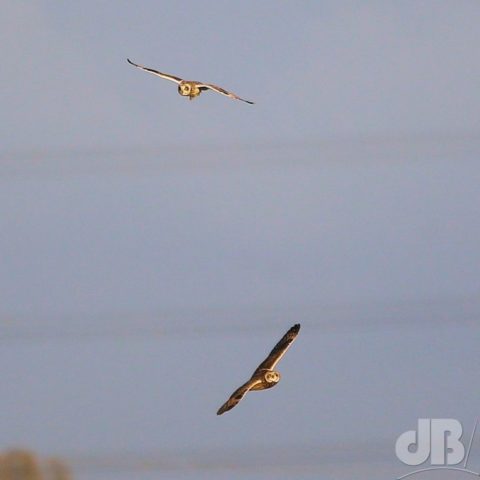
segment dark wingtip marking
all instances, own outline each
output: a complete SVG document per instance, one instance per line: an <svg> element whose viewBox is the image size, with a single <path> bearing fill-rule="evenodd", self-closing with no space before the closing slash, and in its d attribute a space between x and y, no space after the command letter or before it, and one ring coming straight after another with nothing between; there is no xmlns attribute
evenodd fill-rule
<svg viewBox="0 0 480 480"><path fill-rule="evenodd" d="M221 415L227 411L229 411L232 407L233 406L227 407L229 406L222 405L218 411L217 410L217 415Z"/></svg>

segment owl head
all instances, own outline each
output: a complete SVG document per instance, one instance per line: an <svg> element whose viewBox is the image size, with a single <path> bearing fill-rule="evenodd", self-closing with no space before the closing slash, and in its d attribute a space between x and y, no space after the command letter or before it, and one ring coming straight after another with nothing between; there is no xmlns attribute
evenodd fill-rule
<svg viewBox="0 0 480 480"><path fill-rule="evenodd" d="M280 379L280 373L276 371L270 370L265 373L264 378L267 383L277 383Z"/></svg>
<svg viewBox="0 0 480 480"><path fill-rule="evenodd" d="M178 87L178 93L183 96L189 96L192 92L192 87L190 84L186 83L180 83Z"/></svg>

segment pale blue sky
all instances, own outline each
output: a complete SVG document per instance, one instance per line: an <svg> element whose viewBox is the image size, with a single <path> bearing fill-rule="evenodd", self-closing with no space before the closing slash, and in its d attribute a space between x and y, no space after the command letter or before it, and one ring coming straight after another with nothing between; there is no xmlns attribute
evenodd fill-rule
<svg viewBox="0 0 480 480"><path fill-rule="evenodd" d="M126 462L140 476L131 463L170 458L177 478L352 478L394 478L406 470L394 456L394 441L402 432L414 428L419 417L457 417L469 432L478 408L480 181L479 79L480 5L476 2L91 2L73 3L5 1L0 19L0 42L2 46L0 136L0 295L1 347L0 449L20 444L46 454L64 455L75 463L77 478L111 478L94 461ZM218 406L245 379L292 323L302 323L301 336L281 364L282 383L273 390L249 395L237 408L217 419ZM215 83L257 103L251 106L210 92L191 102L178 96L175 85L128 66L126 58L186 78ZM257 448L261 452L250 470L243 465ZM470 466L480 468L479 441ZM279 473L271 456L280 456L285 464Z"/></svg>

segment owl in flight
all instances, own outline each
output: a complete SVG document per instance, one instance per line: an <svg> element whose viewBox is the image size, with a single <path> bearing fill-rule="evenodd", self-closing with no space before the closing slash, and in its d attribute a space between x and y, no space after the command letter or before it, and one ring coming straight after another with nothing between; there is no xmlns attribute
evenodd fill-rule
<svg viewBox="0 0 480 480"><path fill-rule="evenodd" d="M187 81L175 76L160 72L159 71L136 64L129 59L127 59L128 63L136 67L144 70L165 79L175 82L178 86L178 93L182 96L188 97L191 100L200 95L201 92L207 90L211 90L231 98L234 99L240 100L249 104L253 104L253 102L243 99L232 93L222 88L212 84L209 84L196 81Z"/></svg>
<svg viewBox="0 0 480 480"><path fill-rule="evenodd" d="M220 415L236 406L248 391L262 390L274 387L280 381L280 373L273 369L277 364L298 335L300 328L300 324L294 324L286 333L282 338L275 346L268 356L257 368L249 380L232 393L231 397L217 410L217 415Z"/></svg>

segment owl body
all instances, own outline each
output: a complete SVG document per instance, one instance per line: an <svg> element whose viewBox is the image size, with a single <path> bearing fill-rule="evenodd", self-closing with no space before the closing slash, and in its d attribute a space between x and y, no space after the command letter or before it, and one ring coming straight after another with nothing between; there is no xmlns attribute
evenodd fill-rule
<svg viewBox="0 0 480 480"><path fill-rule="evenodd" d="M192 81L183 81L179 83L178 88L178 93L182 96L188 96L190 100L200 95L201 91L201 90L198 85L198 82Z"/></svg>
<svg viewBox="0 0 480 480"><path fill-rule="evenodd" d="M248 391L258 391L268 389L277 385L281 377L279 372L274 369L289 347L295 339L300 329L300 324L294 324L275 346L268 356L257 368L249 380L234 391L226 402L217 410L217 415L221 415L230 410L238 404Z"/></svg>
<svg viewBox="0 0 480 480"><path fill-rule="evenodd" d="M258 390L262 390L271 388L277 385L280 380L280 373L276 371L272 370L266 370L259 371L257 374L261 382L254 385L251 389L253 391Z"/></svg>
<svg viewBox="0 0 480 480"><path fill-rule="evenodd" d="M196 97L199 96L202 91L210 90L233 99L239 100L253 105L253 102L244 99L218 86L213 84L194 81L188 81L181 78L146 67L135 63L128 59L127 58L128 63L136 67L151 73L164 79L172 81L178 85L178 93L182 96L187 97L191 100Z"/></svg>

